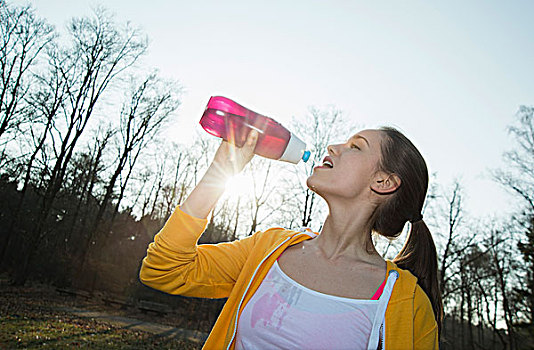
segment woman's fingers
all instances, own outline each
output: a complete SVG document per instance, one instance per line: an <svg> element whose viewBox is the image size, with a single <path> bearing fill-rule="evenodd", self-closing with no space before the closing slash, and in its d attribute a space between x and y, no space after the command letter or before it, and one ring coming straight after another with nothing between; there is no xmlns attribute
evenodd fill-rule
<svg viewBox="0 0 534 350"><path fill-rule="evenodd" d="M249 160L253 157L254 151L258 138L258 132L255 130L251 130L251 131L248 136L246 142L242 148L242 151L248 159Z"/></svg>
<svg viewBox="0 0 534 350"><path fill-rule="evenodd" d="M258 131L252 130L248 136L243 147L238 147L223 140L216 153L213 162L214 166L228 176L239 173L254 156L254 151L258 138Z"/></svg>
<svg viewBox="0 0 534 350"><path fill-rule="evenodd" d="M234 148L236 164L235 165L236 169L235 173L240 172L247 165L254 156L254 150L257 142L258 136L258 131L252 130L247 137L245 144L240 148L232 145L233 149Z"/></svg>

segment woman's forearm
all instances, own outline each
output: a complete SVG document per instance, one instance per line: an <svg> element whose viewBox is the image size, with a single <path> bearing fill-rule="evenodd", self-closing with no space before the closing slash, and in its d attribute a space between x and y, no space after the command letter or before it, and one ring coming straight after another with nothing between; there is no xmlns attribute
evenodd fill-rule
<svg viewBox="0 0 534 350"><path fill-rule="evenodd" d="M228 176L222 172L218 171L213 167L210 167L201 180L186 199L181 206L182 211L191 216L204 219L208 216L211 211L215 206L218 200L224 192L225 186Z"/></svg>

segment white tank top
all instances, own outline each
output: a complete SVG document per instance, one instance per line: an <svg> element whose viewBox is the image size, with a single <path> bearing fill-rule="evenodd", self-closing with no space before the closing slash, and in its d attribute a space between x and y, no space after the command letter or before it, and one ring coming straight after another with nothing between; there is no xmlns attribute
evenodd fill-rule
<svg viewBox="0 0 534 350"><path fill-rule="evenodd" d="M385 312L393 286L398 275L395 271L389 275L382 294L378 300L353 299L328 295L310 289L294 281L281 270L276 261L255 293L244 308L239 319L236 337L236 350L251 349L377 349L379 345L379 333L384 321Z"/></svg>

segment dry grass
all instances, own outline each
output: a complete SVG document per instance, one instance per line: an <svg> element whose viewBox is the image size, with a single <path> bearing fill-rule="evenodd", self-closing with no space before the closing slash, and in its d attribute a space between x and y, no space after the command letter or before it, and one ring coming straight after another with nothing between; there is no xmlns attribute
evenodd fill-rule
<svg viewBox="0 0 534 350"><path fill-rule="evenodd" d="M77 302L71 299L58 297L53 291L42 286L34 287L15 288L2 285L0 289L0 349L6 349L23 348L27 349L46 348L60 349L67 348L112 349L199 349L202 345L180 339L159 337L146 332L129 330L89 318L80 318L58 310L65 306L72 306Z"/></svg>

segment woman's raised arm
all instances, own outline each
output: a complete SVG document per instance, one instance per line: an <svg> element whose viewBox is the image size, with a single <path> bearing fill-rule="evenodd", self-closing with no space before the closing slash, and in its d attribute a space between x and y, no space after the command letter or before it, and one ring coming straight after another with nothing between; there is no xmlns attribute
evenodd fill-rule
<svg viewBox="0 0 534 350"><path fill-rule="evenodd" d="M213 161L205 175L186 200L171 216L149 246L140 270L140 279L144 284L167 293L198 297L220 298L228 296L235 282L253 244L253 237L248 237L238 241L197 246L198 239L205 229L207 222L206 218L224 191L224 185L229 177L241 171L251 159L258 135L252 132L244 146L238 149L224 140L217 151Z"/></svg>
<svg viewBox="0 0 534 350"><path fill-rule="evenodd" d="M206 218L213 208L224 191L226 181L235 174L239 173L254 156L253 152L258 138L258 133L253 129L249 134L245 145L241 148L235 146L225 141L221 143L210 166L201 180L181 206L181 209L186 213L194 217L201 218Z"/></svg>

